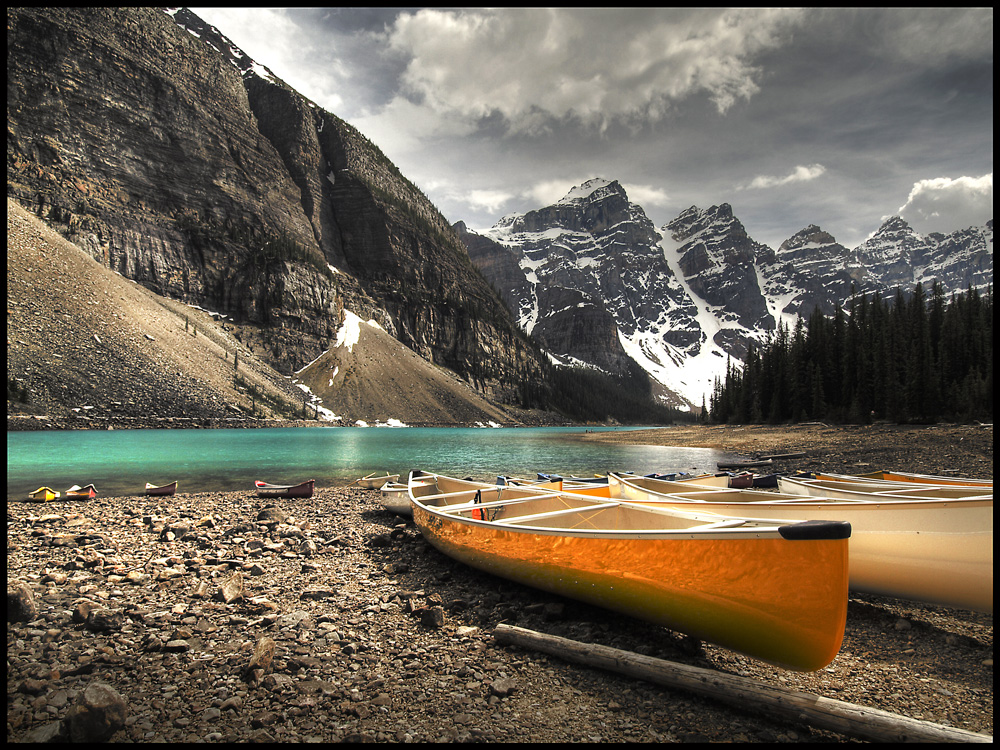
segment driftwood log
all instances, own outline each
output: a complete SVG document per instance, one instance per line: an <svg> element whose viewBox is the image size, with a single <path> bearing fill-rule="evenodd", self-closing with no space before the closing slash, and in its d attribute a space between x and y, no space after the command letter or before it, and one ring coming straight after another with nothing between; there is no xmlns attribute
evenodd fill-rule
<svg viewBox="0 0 1000 750"><path fill-rule="evenodd" d="M659 659L600 645L584 643L500 623L493 632L497 641L543 652L570 661L609 670L671 688L684 690L732 704L743 710L762 711L776 717L866 740L882 742L992 742L991 736L910 718L880 710L799 691L776 687L760 681Z"/></svg>

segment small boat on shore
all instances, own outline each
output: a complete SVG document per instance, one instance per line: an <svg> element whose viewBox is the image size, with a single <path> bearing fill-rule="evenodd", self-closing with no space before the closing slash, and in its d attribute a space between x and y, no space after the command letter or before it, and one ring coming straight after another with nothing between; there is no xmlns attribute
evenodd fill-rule
<svg viewBox="0 0 1000 750"><path fill-rule="evenodd" d="M859 478L870 479L877 479L897 482L938 485L945 486L986 486L992 488L994 481L987 479L964 478L888 471L880 471L867 474L859 475Z"/></svg>
<svg viewBox="0 0 1000 750"><path fill-rule="evenodd" d="M717 467L721 470L741 470L753 468L767 467L773 464L772 459L747 459L743 460L722 461L717 462Z"/></svg>
<svg viewBox="0 0 1000 750"><path fill-rule="evenodd" d="M865 500L873 496L887 498L911 498L955 499L973 497L987 497L992 500L992 487L972 486L944 486L925 484L912 484L885 482L880 480L864 481L847 481L788 477L780 476L778 480L779 491L787 493L815 497L825 497L849 500Z"/></svg>
<svg viewBox="0 0 1000 750"><path fill-rule="evenodd" d="M145 496L172 496L176 493L177 485L177 480L168 484L156 486L148 482L145 485Z"/></svg>
<svg viewBox="0 0 1000 750"><path fill-rule="evenodd" d="M381 486L380 490L381 496L381 503L386 510L398 516L405 518L412 518L412 510L410 505L407 484L390 481Z"/></svg>
<svg viewBox="0 0 1000 750"><path fill-rule="evenodd" d="M60 498L60 493L51 489L50 487L43 486L32 492L28 493L28 497L37 502L47 502Z"/></svg>
<svg viewBox="0 0 1000 750"><path fill-rule="evenodd" d="M314 488L315 480L309 480L298 484L290 485L282 485L270 484L259 480L255 482L256 491L257 497L282 498L308 498L312 497Z"/></svg>
<svg viewBox="0 0 1000 750"><path fill-rule="evenodd" d="M399 479L399 474L390 474L386 473L380 475L370 474L355 481L356 484L365 489L379 489L388 482L397 482Z"/></svg>
<svg viewBox="0 0 1000 750"><path fill-rule="evenodd" d="M985 612L993 610L993 497L938 498L856 492L840 498L745 490L691 492L682 484L628 476L610 476L609 497L673 509L695 508L707 512L768 518L778 522L788 519L836 519L852 525L850 573L850 586L854 590Z"/></svg>
<svg viewBox="0 0 1000 750"><path fill-rule="evenodd" d="M74 484L63 493L64 499L91 499L96 497L97 491L92 483L82 487Z"/></svg>
<svg viewBox="0 0 1000 750"><path fill-rule="evenodd" d="M846 623L849 524L834 522L780 523L691 511L670 511L628 503L530 487L490 485L414 471L407 482L414 519L424 538L443 553L477 569L547 591L649 621L791 669L806 671L824 668L839 651Z"/></svg>

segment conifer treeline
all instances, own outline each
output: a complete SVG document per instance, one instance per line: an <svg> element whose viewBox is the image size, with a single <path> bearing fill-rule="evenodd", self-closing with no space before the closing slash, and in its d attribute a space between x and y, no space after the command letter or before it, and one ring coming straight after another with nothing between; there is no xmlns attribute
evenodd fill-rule
<svg viewBox="0 0 1000 750"><path fill-rule="evenodd" d="M858 423L881 419L902 422L993 420L993 305L991 285L983 294L974 289L947 299L936 282L928 299L920 283L908 298L898 289L894 300L853 295L846 311L838 306L831 317L816 310L805 323L800 317L793 330L783 325L760 346L751 345L743 368L728 365L725 381L716 380L707 418L718 423L774 423L811 420Z"/></svg>

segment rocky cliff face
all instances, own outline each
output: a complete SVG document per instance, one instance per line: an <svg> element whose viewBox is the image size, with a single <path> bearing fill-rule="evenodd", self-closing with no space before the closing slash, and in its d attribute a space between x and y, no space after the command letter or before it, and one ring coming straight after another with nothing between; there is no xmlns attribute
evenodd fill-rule
<svg viewBox="0 0 1000 750"><path fill-rule="evenodd" d="M378 321L384 329L426 358L452 369L495 399L521 399L522 383L540 381L545 365L477 271L448 223L415 187L359 132L294 91L188 10L168 14L156 9L16 9L8 9L8 195L38 214L104 264L158 292L227 314L283 373L298 368L332 345L346 308Z"/></svg>

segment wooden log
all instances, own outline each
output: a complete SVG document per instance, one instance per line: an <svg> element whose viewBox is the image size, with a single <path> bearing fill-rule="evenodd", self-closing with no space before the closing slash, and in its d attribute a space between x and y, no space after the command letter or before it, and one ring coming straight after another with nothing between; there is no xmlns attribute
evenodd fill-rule
<svg viewBox="0 0 1000 750"><path fill-rule="evenodd" d="M881 742L992 742L991 736L910 718L880 710L799 691L776 687L760 681L659 659L596 644L588 644L500 623L494 630L494 637L499 642L536 650L574 662L609 670L671 688L685 690L732 704L743 710L762 711L776 717L862 739Z"/></svg>

